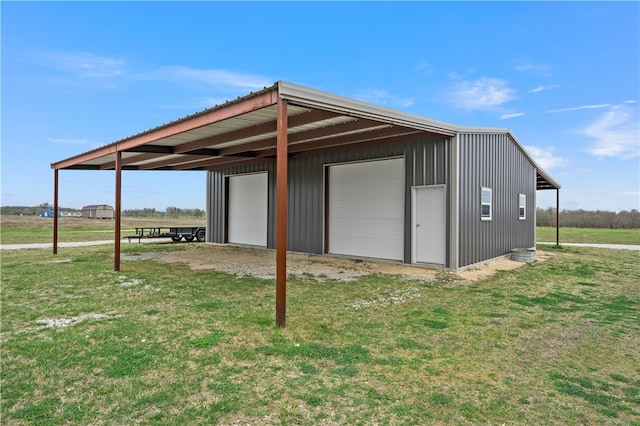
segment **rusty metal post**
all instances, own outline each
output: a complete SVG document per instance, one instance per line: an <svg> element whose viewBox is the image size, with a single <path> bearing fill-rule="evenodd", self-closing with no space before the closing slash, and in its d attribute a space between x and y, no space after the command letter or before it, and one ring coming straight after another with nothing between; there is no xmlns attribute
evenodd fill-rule
<svg viewBox="0 0 640 426"><path fill-rule="evenodd" d="M288 165L287 138L287 129L288 125L287 114L287 101L278 97L277 102L277 149L276 172L276 198L277 202L276 209L276 324L283 328L286 326L286 261L287 239L287 169Z"/></svg>
<svg viewBox="0 0 640 426"><path fill-rule="evenodd" d="M115 179L115 223L114 246L114 271L120 271L121 233L121 192L122 152L116 149L115 174L116 174Z"/></svg>
<svg viewBox="0 0 640 426"><path fill-rule="evenodd" d="M54 206L53 229L53 254L56 255L58 247L58 214L57 214L59 207L58 202L59 192L58 194L59 182L59 170L54 168Z"/></svg>
<svg viewBox="0 0 640 426"><path fill-rule="evenodd" d="M556 188L556 246L559 246L559 215L560 217L559 208L559 188Z"/></svg>

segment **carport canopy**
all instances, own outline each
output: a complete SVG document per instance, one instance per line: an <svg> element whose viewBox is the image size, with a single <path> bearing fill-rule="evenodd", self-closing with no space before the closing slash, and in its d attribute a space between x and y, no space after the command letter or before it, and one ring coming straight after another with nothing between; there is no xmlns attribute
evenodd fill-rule
<svg viewBox="0 0 640 426"><path fill-rule="evenodd" d="M506 129L480 129L457 126L327 93L279 80L272 86L259 91L61 161L51 164L54 171L54 212L58 209L58 170L115 170L115 207L114 270L120 271L121 185L121 171L167 170L172 171L206 171L255 163L276 162L276 323L285 326L286 280L287 179L287 159L374 146L405 143L428 137L452 137L463 131L511 132ZM537 166L537 189L559 189L559 185ZM58 231L58 218L54 214L53 253L57 253Z"/></svg>

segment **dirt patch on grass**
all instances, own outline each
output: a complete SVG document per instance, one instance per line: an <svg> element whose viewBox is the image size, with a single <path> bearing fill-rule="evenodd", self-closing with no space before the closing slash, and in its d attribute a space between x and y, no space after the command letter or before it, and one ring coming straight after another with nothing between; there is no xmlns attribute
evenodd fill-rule
<svg viewBox="0 0 640 426"><path fill-rule="evenodd" d="M473 266L465 270L458 272L459 277L466 281L476 281L488 277L501 270L512 270L523 266L524 263L511 260L509 257L500 257L478 265ZM539 252L536 253L536 261L544 261L548 259L550 255Z"/></svg>
<svg viewBox="0 0 640 426"><path fill-rule="evenodd" d="M57 328L63 328L75 325L88 319L111 319L121 317L112 312L103 314L97 313L92 313L80 315L75 317L67 318L45 318L37 320L36 323L43 324L37 329L50 328L52 327Z"/></svg>
<svg viewBox="0 0 640 426"><path fill-rule="evenodd" d="M125 260L150 259L165 263L184 263L194 270L214 270L240 276L251 276L267 279L275 278L275 251L267 249L214 245L200 245L179 251L153 252L125 256ZM374 274L399 275L406 278L427 281L435 279L440 270L437 269L398 263L356 259L333 256L296 253L287 253L287 274L302 277L308 276L320 280L330 279L349 281L365 275ZM522 267L524 263L512 261L508 258L499 258L460 272L456 275L465 281L474 281L487 277L500 270L510 270ZM549 256L538 253L538 260L544 260Z"/></svg>

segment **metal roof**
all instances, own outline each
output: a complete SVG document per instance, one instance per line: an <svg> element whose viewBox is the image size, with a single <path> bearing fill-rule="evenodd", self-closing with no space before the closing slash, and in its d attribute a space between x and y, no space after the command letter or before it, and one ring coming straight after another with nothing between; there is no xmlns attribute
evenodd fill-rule
<svg viewBox="0 0 640 426"><path fill-rule="evenodd" d="M104 204L101 204L97 205L87 205L82 207L82 210L95 210L100 208L104 209L108 209L113 210L113 207L109 205Z"/></svg>
<svg viewBox="0 0 640 426"><path fill-rule="evenodd" d="M213 170L232 165L272 161L276 159L276 126L278 97L288 101L288 151L290 158L317 154L329 150L344 150L376 145L400 143L437 136L452 136L458 133L509 133L538 170L538 189L559 188L558 184L540 168L508 129L462 127L328 93L279 80L270 87L197 113L61 161L51 164L52 169L99 170L111 170L115 168L116 152L122 152L122 170Z"/></svg>

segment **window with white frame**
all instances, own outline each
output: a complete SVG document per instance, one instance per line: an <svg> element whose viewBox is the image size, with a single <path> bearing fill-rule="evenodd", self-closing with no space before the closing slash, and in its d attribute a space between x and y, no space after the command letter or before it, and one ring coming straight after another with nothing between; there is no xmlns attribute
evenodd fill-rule
<svg viewBox="0 0 640 426"><path fill-rule="evenodd" d="M519 209L519 220L526 220L526 194L519 194L519 199L518 203Z"/></svg>
<svg viewBox="0 0 640 426"><path fill-rule="evenodd" d="M481 220L488 221L492 220L492 188L482 187L481 190Z"/></svg>

